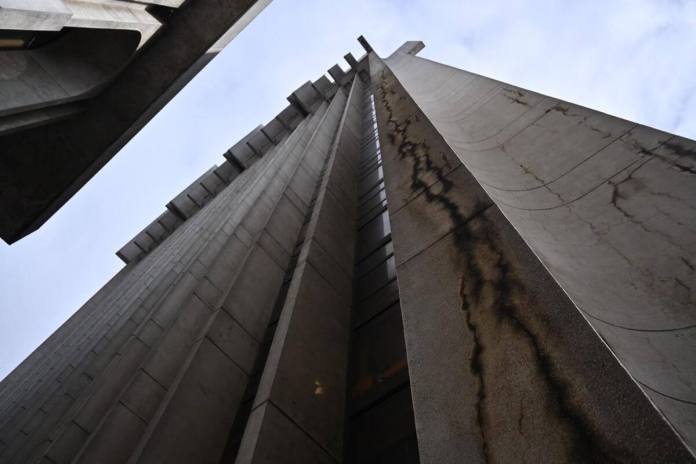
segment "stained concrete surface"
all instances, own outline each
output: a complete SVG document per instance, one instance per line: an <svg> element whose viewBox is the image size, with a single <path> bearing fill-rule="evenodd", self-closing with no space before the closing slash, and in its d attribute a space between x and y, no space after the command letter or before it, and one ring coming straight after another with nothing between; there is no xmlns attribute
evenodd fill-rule
<svg viewBox="0 0 696 464"><path fill-rule="evenodd" d="M570 223L538 222L539 232L556 227L555 233L534 234L517 223L500 200L502 194L488 187L489 177L523 182L510 174L514 166L498 145L512 152L513 142L498 139L499 127L485 125L486 118L515 118L516 99L484 78L469 77L480 86L448 87L463 72L401 53L387 60L384 68L376 58L373 67L389 200L403 205L391 211L395 253L402 303L421 459L425 462L456 462L464 455L476 461L525 459L570 462L602 461L635 462L691 462L693 458L644 394L566 295L574 296L545 259L539 261L533 252L540 237L555 239L554 256L584 249L585 261L567 258L557 264L571 264L579 288L599 299L591 285L598 280L585 274L604 272L601 291L648 293L648 289L636 289L621 277L609 282L607 272L623 269L620 259L614 269L590 260L596 251L568 235L579 228ZM564 132L552 130L546 143L537 141L550 154L566 146L570 153L581 149L582 134L605 138L608 132L627 125L600 114L594 130L581 127L576 119ZM676 336L681 345L661 354L685 363L681 370L668 361L652 374L665 382L680 376L688 383L691 346ZM459 150L452 138L468 133L499 150L478 157ZM649 369L643 350L652 348L635 341L631 355L636 367L619 358L634 376L639 366ZM470 102L496 101L474 118L465 119ZM668 409L661 409L685 438L690 430ZM602 177L603 167L579 179ZM608 295L602 307L617 303L616 295ZM545 167L568 160L551 156ZM642 314L619 300L627 314ZM652 324L661 324L664 320L653 312ZM688 316L690 307L686 301L681 310ZM529 149L529 159L541 151ZM688 234L680 242L688 249ZM655 254L639 246L634 251ZM541 117L556 112L540 110ZM455 152L462 163L452 163ZM567 192L578 188L570 181ZM611 347L613 341L600 331ZM672 255L673 265L681 255Z"/></svg>

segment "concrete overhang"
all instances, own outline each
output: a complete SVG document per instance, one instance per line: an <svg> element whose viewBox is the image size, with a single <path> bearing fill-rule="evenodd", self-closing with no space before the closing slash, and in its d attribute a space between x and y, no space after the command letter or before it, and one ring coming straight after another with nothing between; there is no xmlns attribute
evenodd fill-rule
<svg viewBox="0 0 696 464"><path fill-rule="evenodd" d="M224 2L211 2L204 0L190 0L184 3L177 1L144 2L148 12L164 24L140 49L130 62L97 94L70 106L69 111L59 111L65 105L44 107L18 115L0 116L0 125L12 128L0 136L0 237L8 243L13 243L37 229L59 209L135 135L150 119L272 0L232 0ZM0 80L0 95L4 81Z"/></svg>

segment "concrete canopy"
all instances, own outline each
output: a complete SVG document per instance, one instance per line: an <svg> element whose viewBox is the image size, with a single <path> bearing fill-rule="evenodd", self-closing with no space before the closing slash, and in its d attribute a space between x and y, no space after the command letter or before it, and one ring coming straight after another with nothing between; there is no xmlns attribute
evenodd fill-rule
<svg viewBox="0 0 696 464"><path fill-rule="evenodd" d="M95 33L112 31L137 32L141 40L110 71L80 91L54 98L41 95L25 105L20 100L11 107L0 111L0 237L8 243L13 243L41 226L138 132L164 105L268 4L270 0L236 0L219 4L196 0L135 3L101 0L95 3L72 0L41 1L0 1L0 27L11 35L13 29L18 33L55 34L45 43L32 49L30 39L25 49L0 50L0 62L10 65L20 61L19 71L0 80L0 93L17 98L23 94L18 89L34 92L25 79L36 79L33 67L20 65L29 63L47 47L57 47L74 36L91 31ZM97 52L75 46L52 56L56 69L60 69L61 60L96 60L93 68L102 69L104 57L94 56ZM57 84L83 84L86 74L69 73L78 67L70 63ZM55 80L50 73L38 82L44 86ZM114 25L114 17L122 21Z"/></svg>

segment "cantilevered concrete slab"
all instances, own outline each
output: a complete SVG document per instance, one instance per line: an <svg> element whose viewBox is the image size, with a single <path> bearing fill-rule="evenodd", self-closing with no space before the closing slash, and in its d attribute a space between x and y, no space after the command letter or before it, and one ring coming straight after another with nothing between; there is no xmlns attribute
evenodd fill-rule
<svg viewBox="0 0 696 464"><path fill-rule="evenodd" d="M270 0L235 0L221 3L193 0L184 3L179 0L143 2L56 0L15 0L0 3L0 29L16 30L18 50L0 50L0 55L6 58L0 83L0 237L10 244L37 229L75 193L207 63L268 4Z"/></svg>

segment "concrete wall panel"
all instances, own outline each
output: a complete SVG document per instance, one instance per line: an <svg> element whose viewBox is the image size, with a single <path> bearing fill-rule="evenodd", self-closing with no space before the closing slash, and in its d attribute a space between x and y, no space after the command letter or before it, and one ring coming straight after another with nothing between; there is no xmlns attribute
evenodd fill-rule
<svg viewBox="0 0 696 464"><path fill-rule="evenodd" d="M462 164L455 168L452 155L446 156L448 136L461 136L466 130L443 129L495 99L495 86L486 80L444 67L436 79L430 62L427 80L400 65L417 59L401 56L386 63L395 68L395 77L377 61L373 70L389 203L402 203L399 209L390 211L421 459L425 462L459 462L463 455L474 461L498 460L511 463L519 459L565 461L610 460L652 462L674 452L669 460L690 462L692 456L574 305L552 267L550 275L535 255L534 241L562 237L558 231L552 236L546 223L530 236L507 212L506 207L481 179L489 173L479 164L469 167L467 158L461 152ZM593 121L598 131L586 130L597 143L610 131L621 137L626 124L601 117ZM496 103L480 117L506 117ZM449 159L449 172L440 164L428 164L427 159ZM568 249L558 245L544 249L562 256ZM565 232L577 228L566 217ZM491 167L497 158L489 153L485 161ZM515 179L512 169L502 178ZM569 149L578 150L578 144L569 142ZM501 155L501 167L510 159ZM573 274L581 265L574 261ZM408 195L408 175L412 193ZM509 198L520 199L515 192Z"/></svg>

